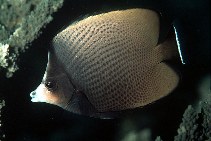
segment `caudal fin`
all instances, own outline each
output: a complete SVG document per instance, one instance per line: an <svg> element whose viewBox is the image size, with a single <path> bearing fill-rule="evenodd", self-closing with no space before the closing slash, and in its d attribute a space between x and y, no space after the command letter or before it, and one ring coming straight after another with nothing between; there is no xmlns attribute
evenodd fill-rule
<svg viewBox="0 0 211 141"><path fill-rule="evenodd" d="M161 58L158 58L163 61L165 60L169 60L175 58L179 58L179 54L178 47L176 41L176 37L173 30L170 30L167 37L165 41L156 46L156 48L155 48L158 52L158 53Z"/></svg>

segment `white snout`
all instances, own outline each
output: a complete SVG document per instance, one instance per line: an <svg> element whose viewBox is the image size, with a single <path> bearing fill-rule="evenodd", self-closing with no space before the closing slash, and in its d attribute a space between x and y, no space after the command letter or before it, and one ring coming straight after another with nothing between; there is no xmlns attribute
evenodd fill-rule
<svg viewBox="0 0 211 141"><path fill-rule="evenodd" d="M46 102L45 89L45 88L44 84L40 84L34 92L33 90L30 94L31 99L32 97L31 101L34 102Z"/></svg>

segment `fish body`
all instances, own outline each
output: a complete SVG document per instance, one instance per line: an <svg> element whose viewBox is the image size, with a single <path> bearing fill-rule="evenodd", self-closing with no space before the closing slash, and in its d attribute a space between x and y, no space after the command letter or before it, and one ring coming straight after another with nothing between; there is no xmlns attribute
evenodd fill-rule
<svg viewBox="0 0 211 141"><path fill-rule="evenodd" d="M170 59L177 54L176 48L177 48L175 38L168 39L162 43L158 44L160 22L158 14L152 10L142 9L138 9L132 9L110 12L88 17L69 26L54 37L51 48L49 52L48 62L45 74L43 78L43 82L39 85L37 89L30 94L33 102L45 102L59 106L69 111L80 114L98 117L102 113L118 111L144 106L157 100L169 94L177 85L179 80L178 76L173 69L164 63L164 61Z"/></svg>

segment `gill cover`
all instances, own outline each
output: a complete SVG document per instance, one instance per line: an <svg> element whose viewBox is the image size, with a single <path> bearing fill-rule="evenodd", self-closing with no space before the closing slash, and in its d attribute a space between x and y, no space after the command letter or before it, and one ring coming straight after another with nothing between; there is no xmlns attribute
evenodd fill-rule
<svg viewBox="0 0 211 141"><path fill-rule="evenodd" d="M53 53L53 52L50 51L48 54L48 62L44 76L42 82L35 91L31 92L30 96L32 97L32 101L35 102L44 102L60 106L61 107L63 107L67 105L68 101L72 96L74 89L69 79L64 71L63 72L62 66L60 66L56 58Z"/></svg>

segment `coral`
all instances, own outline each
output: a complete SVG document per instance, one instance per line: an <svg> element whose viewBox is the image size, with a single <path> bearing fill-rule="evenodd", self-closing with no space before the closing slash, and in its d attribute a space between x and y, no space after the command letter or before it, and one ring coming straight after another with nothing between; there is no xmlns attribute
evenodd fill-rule
<svg viewBox="0 0 211 141"><path fill-rule="evenodd" d="M133 130L127 133L121 140L122 141L151 141L151 130L147 128L140 131L137 131ZM159 141L158 139L157 141Z"/></svg>
<svg viewBox="0 0 211 141"><path fill-rule="evenodd" d="M36 39L41 32L41 29L53 19L51 15L59 9L63 4L63 0L22 0L18 1L14 0L0 0L0 5L1 3L0 10L0 36L1 34L0 41L0 71L6 70L6 76L10 78L18 68L16 62L20 54L24 52L28 48L30 43L35 39Z"/></svg>
<svg viewBox="0 0 211 141"><path fill-rule="evenodd" d="M182 123L181 123L179 128L177 132L178 132L178 134L175 138L175 141L190 141L194 140L193 141L197 139L198 135L196 134L198 134L197 130L199 127L198 123L197 122L199 118L198 114L197 113L192 107L192 106L191 107L190 104L183 115Z"/></svg>
<svg viewBox="0 0 211 141"><path fill-rule="evenodd" d="M174 141L211 141L211 105L210 100L208 100L204 102L200 102L199 107L194 109L190 104L183 114L183 116L182 123L181 123L177 132L179 133L177 134L179 135L175 136ZM157 136L156 141L161 141L161 138ZM196 110L197 109L199 110Z"/></svg>
<svg viewBox="0 0 211 141"><path fill-rule="evenodd" d="M5 136L1 128L2 127L1 116L1 110L5 105L5 101L0 99L0 141L4 138L5 138Z"/></svg>
<svg viewBox="0 0 211 141"><path fill-rule="evenodd" d="M202 131L199 138L201 140L211 140L211 103L205 102L200 104L202 108L201 110L201 114L200 112L199 116L202 120L201 125L202 127Z"/></svg>
<svg viewBox="0 0 211 141"><path fill-rule="evenodd" d="M5 45L0 43L0 54L1 52L0 61L0 66L5 68L6 66L7 68L8 64L6 60L6 58L8 58L9 53L8 52L9 46L10 45L6 44Z"/></svg>
<svg viewBox="0 0 211 141"><path fill-rule="evenodd" d="M160 136L158 136L155 141L163 141Z"/></svg>

